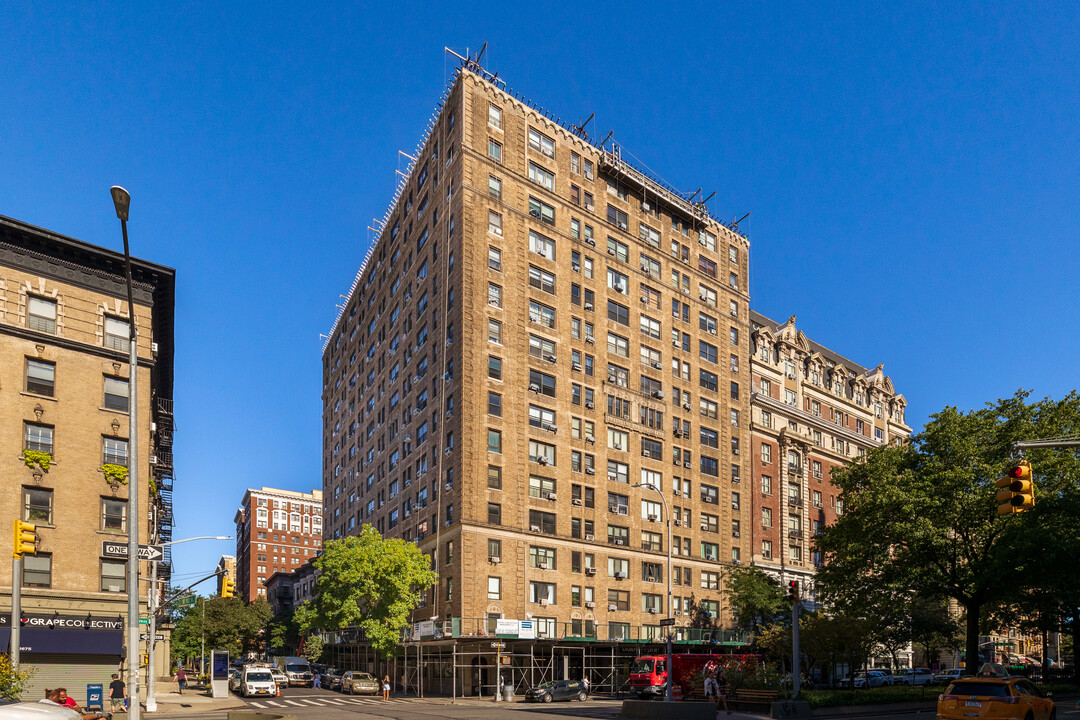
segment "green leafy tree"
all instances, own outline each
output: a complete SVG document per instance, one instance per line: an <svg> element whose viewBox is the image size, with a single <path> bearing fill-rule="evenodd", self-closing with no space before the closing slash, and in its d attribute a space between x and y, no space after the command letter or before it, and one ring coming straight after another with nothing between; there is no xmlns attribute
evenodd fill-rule
<svg viewBox="0 0 1080 720"><path fill-rule="evenodd" d="M314 563L319 572L313 599L297 610L296 619L302 632L307 633L314 629L336 630L354 626L359 627L372 648L387 657L396 649L403 629L408 625L410 613L418 605L419 593L433 586L438 578L430 566L430 559L413 544L397 539L385 539L370 525L364 524L359 535L325 543L322 554Z"/></svg>
<svg viewBox="0 0 1080 720"><path fill-rule="evenodd" d="M929 666L938 661L942 649L958 649L961 637L960 627L956 619L949 611L946 602L939 598L915 597L910 605L910 632L912 644L916 647L921 648L924 654L924 665Z"/></svg>
<svg viewBox="0 0 1080 720"><path fill-rule="evenodd" d="M742 566L736 566L730 570L725 589L725 593L734 615L740 624L756 633L764 626L770 625L780 616L788 612L790 608L778 580L758 568Z"/></svg>
<svg viewBox="0 0 1080 720"><path fill-rule="evenodd" d="M291 654L291 650L300 644L300 635L295 613L289 611L271 619L267 627L267 642L272 655L282 655Z"/></svg>
<svg viewBox="0 0 1080 720"><path fill-rule="evenodd" d="M320 634L312 633L307 636L303 641L301 653L312 664L319 662L323 652L324 642Z"/></svg>
<svg viewBox="0 0 1080 720"><path fill-rule="evenodd" d="M1040 536L1039 548L1048 548L1059 541L1075 555L1079 541L1074 528L1064 539L1043 534L1041 523L1050 518L1064 519L1080 484L1080 457L1074 452L1036 449L1025 454L1035 467L1038 501L1033 510L1004 517L996 515L995 481L1009 465L1014 440L1080 435L1080 397L1074 392L1059 401L1048 399L1028 404L1026 392L966 413L949 406L931 417L929 424L906 445L875 448L859 461L833 471L832 480L840 488L845 510L836 523L826 528L816 544L826 553L827 563L818 576L819 588L829 603L839 603L854 595L872 595L881 587L905 588L918 595L953 599L964 609L968 665L977 663L980 622L988 610L1015 600L1025 589L1061 572L1048 566L1048 557L1058 552L1032 552L1032 537ZM1063 580L1058 592L1069 592Z"/></svg>
<svg viewBox="0 0 1080 720"><path fill-rule="evenodd" d="M259 649L268 622L273 614L267 601L261 598L248 604L239 598L224 598L216 596L199 602L184 613L177 622L173 632L171 646L172 660L175 662L198 655L204 638L207 654L212 650L224 650L237 657L247 652Z"/></svg>
<svg viewBox="0 0 1080 720"><path fill-rule="evenodd" d="M36 672L36 668L24 665L17 668L12 664L10 656L5 653L0 653L0 698L11 701L19 701L30 680Z"/></svg>

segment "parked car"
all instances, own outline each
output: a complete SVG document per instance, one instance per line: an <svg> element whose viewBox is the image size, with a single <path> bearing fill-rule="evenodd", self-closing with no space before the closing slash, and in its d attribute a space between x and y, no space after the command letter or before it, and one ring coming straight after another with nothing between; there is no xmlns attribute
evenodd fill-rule
<svg viewBox="0 0 1080 720"><path fill-rule="evenodd" d="M905 670L899 677L898 683L904 685L915 686L930 685L934 683L934 676L930 668L913 668Z"/></svg>
<svg viewBox="0 0 1080 720"><path fill-rule="evenodd" d="M893 684L892 683L891 675L879 670L857 671L853 677L849 676L841 679L838 684L842 687L853 687L857 689L879 687Z"/></svg>
<svg viewBox="0 0 1080 720"><path fill-rule="evenodd" d="M240 687L240 693L243 697L264 696L272 696L277 695L278 687L270 670L265 668L257 668L249 667L244 670Z"/></svg>
<svg viewBox="0 0 1080 720"><path fill-rule="evenodd" d="M230 692L239 692L240 687L242 680L243 669L232 669L229 674L228 688Z"/></svg>
<svg viewBox="0 0 1080 720"><path fill-rule="evenodd" d="M381 689L378 681L370 673L357 671L347 671L341 677L341 691L350 694L379 694Z"/></svg>
<svg viewBox="0 0 1080 720"><path fill-rule="evenodd" d="M966 675L964 668L953 668L951 669L943 669L934 675L934 679L935 683L947 684Z"/></svg>
<svg viewBox="0 0 1080 720"><path fill-rule="evenodd" d="M1024 677L966 677L953 681L938 698L937 717L941 720L967 720L971 718L982 718L1026 720L1050 720L1056 717L1054 702L1036 685Z"/></svg>
<svg viewBox="0 0 1080 720"><path fill-rule="evenodd" d="M4 703L0 708L0 717L4 720L81 720L81 716L72 709L58 704L41 701L25 701L27 702Z"/></svg>
<svg viewBox="0 0 1080 720"><path fill-rule="evenodd" d="M319 671L320 675L320 683L323 688L331 690L340 690L343 672L339 669L331 667L326 667Z"/></svg>
<svg viewBox="0 0 1080 720"><path fill-rule="evenodd" d="M537 702L551 702L555 700L575 700L583 701L587 699L587 693L583 682L579 681L565 680L561 681L544 683L527 691L524 698L528 701Z"/></svg>
<svg viewBox="0 0 1080 720"><path fill-rule="evenodd" d="M271 673L274 680L280 688L285 688L289 686L289 681L285 672L275 667L265 667L261 668L264 669Z"/></svg>

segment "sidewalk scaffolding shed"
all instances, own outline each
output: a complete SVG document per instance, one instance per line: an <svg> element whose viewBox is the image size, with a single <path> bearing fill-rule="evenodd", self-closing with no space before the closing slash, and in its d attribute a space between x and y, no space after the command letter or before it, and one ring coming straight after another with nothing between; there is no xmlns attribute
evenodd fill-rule
<svg viewBox="0 0 1080 720"><path fill-rule="evenodd" d="M535 637L519 637L519 633L499 632L520 621L502 621L499 626L484 619L457 618L416 623L405 634L393 658L382 658L372 651L357 628L324 634L330 666L368 672L380 679L388 674L396 691L415 696L483 697L492 698L498 691L500 679L517 695L547 681L589 679L591 693L612 694L629 691L630 666L636 657L665 654L664 639L652 627L594 626L592 636L567 635L566 630L578 630L577 624L558 623L546 632L525 632ZM744 630L695 629L674 627L675 652L733 652L744 648L749 641Z"/></svg>

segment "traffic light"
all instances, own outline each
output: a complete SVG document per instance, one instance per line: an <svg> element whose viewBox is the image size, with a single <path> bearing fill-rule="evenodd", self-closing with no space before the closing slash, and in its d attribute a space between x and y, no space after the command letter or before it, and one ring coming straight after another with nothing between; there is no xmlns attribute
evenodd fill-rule
<svg viewBox="0 0 1080 720"><path fill-rule="evenodd" d="M24 553L32 554L36 553L36 525L18 520L14 522L14 545L13 556L17 558L21 557Z"/></svg>
<svg viewBox="0 0 1080 720"><path fill-rule="evenodd" d="M792 580L788 582L787 588L787 598L792 604L796 604L800 602L800 591L799 582L796 580Z"/></svg>
<svg viewBox="0 0 1080 720"><path fill-rule="evenodd" d="M1000 504L997 509L998 515L1007 515L1022 512L1034 506L1034 488L1031 465L1026 461L1019 461L1010 465L1004 476L996 479L996 487L1001 488L995 497Z"/></svg>
<svg viewBox="0 0 1080 720"><path fill-rule="evenodd" d="M223 576L222 580L221 597L226 598L230 598L234 597L235 591L235 584L233 580L227 576Z"/></svg>

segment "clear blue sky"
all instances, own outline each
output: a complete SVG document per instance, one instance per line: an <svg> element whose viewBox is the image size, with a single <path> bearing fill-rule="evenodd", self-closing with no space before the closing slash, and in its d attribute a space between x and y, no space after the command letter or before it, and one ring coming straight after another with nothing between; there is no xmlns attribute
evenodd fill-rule
<svg viewBox="0 0 1080 720"><path fill-rule="evenodd" d="M556 116L576 120L597 113L589 129L618 142L674 187L715 193L713 213L728 219L751 211L752 305L779 321L794 313L809 336L866 366L882 363L909 401L909 422L917 427L944 405L972 408L1022 387L1057 397L1076 387L1080 312L1077 300L1080 119L1080 15L1072 3L902 3L899 9L875 3L711 3L443 4L441 10L403 1L371 7L341 3L18 3L0 7L6 42L0 68L0 213L107 247L122 247L108 188L121 183L133 193L130 228L133 253L177 268L176 403L176 537L233 533L232 517L246 487L266 485L301 490L320 486L320 345L366 251L371 219L382 216L393 191L399 150L413 151L453 67L443 48L489 47L483 63ZM232 543L194 543L176 547L177 578L206 574Z"/></svg>

